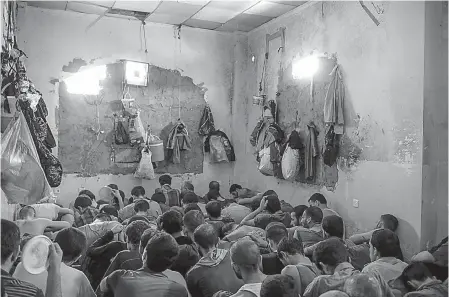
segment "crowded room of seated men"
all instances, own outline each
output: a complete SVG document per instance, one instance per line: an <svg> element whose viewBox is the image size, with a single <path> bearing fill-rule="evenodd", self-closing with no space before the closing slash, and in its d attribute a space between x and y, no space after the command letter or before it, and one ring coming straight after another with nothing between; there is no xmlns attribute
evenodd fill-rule
<svg viewBox="0 0 449 297"><path fill-rule="evenodd" d="M0 1L2 14L1 189L1 297L448 297L448 147L447 143L448 107L448 1L288 1L268 0L35 1Z"/></svg>

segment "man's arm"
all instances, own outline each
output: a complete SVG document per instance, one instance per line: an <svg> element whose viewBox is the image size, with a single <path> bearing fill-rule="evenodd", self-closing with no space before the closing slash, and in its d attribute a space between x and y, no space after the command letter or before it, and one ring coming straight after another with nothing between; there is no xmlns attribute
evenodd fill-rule
<svg viewBox="0 0 449 297"><path fill-rule="evenodd" d="M255 226L254 219L256 216L265 210L267 203L264 196L261 202L259 207L254 211L249 214L244 218L240 224L240 225L244 225Z"/></svg>
<svg viewBox="0 0 449 297"><path fill-rule="evenodd" d="M60 269L63 253L60 247L57 243L55 243L49 246L49 256L48 261L49 263L45 297L62 297L61 280L61 276Z"/></svg>
<svg viewBox="0 0 449 297"><path fill-rule="evenodd" d="M203 297L203 293L202 292L198 287L197 283L193 274L192 275L192 270L186 274L186 280L188 291L191 295L193 297Z"/></svg>
<svg viewBox="0 0 449 297"><path fill-rule="evenodd" d="M69 214L74 215L74 214L73 210L69 209L70 208L65 208L59 207L58 210L58 215L64 215Z"/></svg>
<svg viewBox="0 0 449 297"><path fill-rule="evenodd" d="M53 221L46 219L38 219L46 224L45 228L49 228L53 231L57 231L63 229L71 227L70 223L69 223L65 221ZM45 221L42 221L43 220Z"/></svg>
<svg viewBox="0 0 449 297"><path fill-rule="evenodd" d="M250 198L240 198L238 202L238 204L245 205L247 205L253 203L254 200L255 202L255 200L260 198L263 194L261 193L258 194Z"/></svg>
<svg viewBox="0 0 449 297"><path fill-rule="evenodd" d="M357 245L365 243L370 241L372 235L377 229L367 232L353 235L348 239L350 240L355 244Z"/></svg>
<svg viewBox="0 0 449 297"><path fill-rule="evenodd" d="M293 265L289 265L284 268L283 269L281 273L283 275L291 276L294 279L298 292L302 292L302 289L301 278L297 268Z"/></svg>

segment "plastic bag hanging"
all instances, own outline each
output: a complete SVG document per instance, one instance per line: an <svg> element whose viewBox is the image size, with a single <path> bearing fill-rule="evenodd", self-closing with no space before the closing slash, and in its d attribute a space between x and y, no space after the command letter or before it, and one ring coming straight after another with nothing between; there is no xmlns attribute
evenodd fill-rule
<svg viewBox="0 0 449 297"><path fill-rule="evenodd" d="M151 151L147 148L142 149L142 156L137 169L134 175L134 177L142 179L148 179L150 180L155 179L155 175L154 170L152 163L152 155Z"/></svg>
<svg viewBox="0 0 449 297"><path fill-rule="evenodd" d="M26 121L24 116L21 112L18 117L9 123L2 137L1 164L2 168L1 177L1 188L11 203L32 204L44 198L49 198L53 196L53 192L48 182L45 174L40 164L39 157L36 149Z"/></svg>

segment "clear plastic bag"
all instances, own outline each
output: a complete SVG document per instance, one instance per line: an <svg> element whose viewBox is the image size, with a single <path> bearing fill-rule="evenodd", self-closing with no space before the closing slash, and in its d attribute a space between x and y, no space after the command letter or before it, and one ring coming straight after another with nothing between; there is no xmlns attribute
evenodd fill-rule
<svg viewBox="0 0 449 297"><path fill-rule="evenodd" d="M288 145L282 157L282 159L281 164L283 177L287 180L294 181L299 171L299 164L300 166L299 159L300 155L299 154L299 150L295 149L293 149L289 146Z"/></svg>
<svg viewBox="0 0 449 297"><path fill-rule="evenodd" d="M271 163L270 154L270 148L268 147L263 149L259 152L259 160L260 158L258 170L259 168L259 170L262 174L271 176L274 175L273 164Z"/></svg>
<svg viewBox="0 0 449 297"><path fill-rule="evenodd" d="M224 144L223 143L220 136L216 135L212 135L210 138L209 142L210 146L210 158L212 163L214 163L229 162Z"/></svg>
<svg viewBox="0 0 449 297"><path fill-rule="evenodd" d="M134 177L142 179L148 179L150 180L155 179L155 175L154 170L152 163L152 154L150 150L146 148L142 150L142 156L137 169L134 175Z"/></svg>
<svg viewBox="0 0 449 297"><path fill-rule="evenodd" d="M18 117L10 122L2 136L1 161L1 187L7 198L10 203L32 204L37 202L42 199L47 199L53 197L53 192L42 169L36 149L25 118L21 112Z"/></svg>

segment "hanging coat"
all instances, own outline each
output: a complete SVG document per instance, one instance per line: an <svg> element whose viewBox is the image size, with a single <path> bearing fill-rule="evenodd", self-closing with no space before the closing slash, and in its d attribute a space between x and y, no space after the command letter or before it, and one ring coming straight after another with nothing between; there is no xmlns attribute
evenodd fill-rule
<svg viewBox="0 0 449 297"><path fill-rule="evenodd" d="M256 147L257 145L258 140L261 132L265 124L264 119L260 119L257 123L251 134L250 138L250 142L252 146Z"/></svg>
<svg viewBox="0 0 449 297"><path fill-rule="evenodd" d="M210 108L209 105L206 105L203 111L199 126L199 135L204 136L208 136L211 132L215 131L214 122L213 116Z"/></svg>
<svg viewBox="0 0 449 297"><path fill-rule="evenodd" d="M219 130L218 130L211 132L207 137L204 144L204 149L206 153L210 153L211 152L210 145L210 140L211 136L219 136L226 152L227 157L229 162L233 162L236 160L235 155L234 149L227 135L223 132Z"/></svg>
<svg viewBox="0 0 449 297"><path fill-rule="evenodd" d="M309 180L313 180L315 178L316 172L316 158L318 155L318 149L316 135L316 129L315 124L311 123L308 125L308 136L306 141L305 152L305 178Z"/></svg>
<svg viewBox="0 0 449 297"><path fill-rule="evenodd" d="M190 150L191 148L190 140L188 134L187 128L183 122L178 122L172 129L169 134L167 142L168 156L168 160L171 160L175 164L181 163L180 154L181 151Z"/></svg>
<svg viewBox="0 0 449 297"><path fill-rule="evenodd" d="M332 166L336 161L338 156L339 144L339 139L338 135L334 132L334 127L333 125L328 127L325 137L325 145L323 155L323 162L328 166Z"/></svg>
<svg viewBox="0 0 449 297"><path fill-rule="evenodd" d="M344 121L344 117L343 110L345 93L344 86L340 69L338 65L334 67L331 73L332 79L325 97L324 112L324 123L334 125L334 130L335 134L343 134Z"/></svg>

